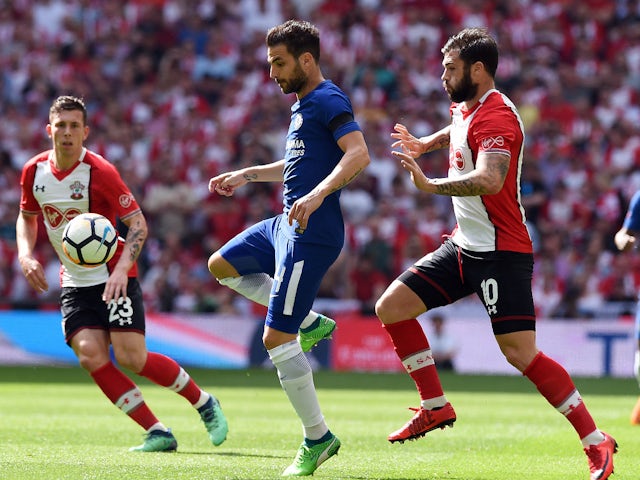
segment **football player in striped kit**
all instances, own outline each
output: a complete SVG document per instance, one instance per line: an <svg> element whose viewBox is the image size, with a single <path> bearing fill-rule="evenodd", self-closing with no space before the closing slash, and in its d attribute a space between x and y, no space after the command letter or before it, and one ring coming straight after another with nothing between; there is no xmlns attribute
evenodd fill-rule
<svg viewBox="0 0 640 480"><path fill-rule="evenodd" d="M496 88L494 79L498 64L498 48L494 39L483 28L468 28L449 38L443 49L443 86L452 102L450 109L451 124L428 136L417 138L402 124L396 124L392 134L394 155L409 174L416 187L423 192L451 197L457 225L437 250L428 254L399 276L382 295L376 305L376 312L393 343L397 354L417 387L422 402L412 419L388 437L389 442L401 442L418 438L435 429L453 426L457 416L443 391L427 339L416 317L428 310L450 304L473 293L483 302L498 344L507 361L531 381L550 404L566 417L578 434L588 459L592 480L608 478L613 471L613 458L618 446L613 438L599 430L568 373L561 365L537 349L535 334L536 323L531 284L534 258L531 240L525 225L525 213L521 204L520 183L524 145L524 127L514 104ZM447 178L428 178L414 159L424 154L442 148L449 149L449 168Z"/></svg>
<svg viewBox="0 0 640 480"><path fill-rule="evenodd" d="M137 260L148 233L146 220L137 202L114 166L101 156L83 146L89 132L86 107L82 99L71 96L61 96L54 100L50 108L46 131L52 142L52 148L33 157L24 166L22 171L20 212L16 223L16 236L20 266L29 284L38 292L45 292L48 287L43 268L34 254L38 233L38 216L42 212L48 238L60 260L62 326L66 343L72 348L80 363L111 402L142 427L146 431L144 443L129 450L136 452L176 451L177 442L172 432L154 415L145 402L139 387L111 361L110 346L119 365L181 395L197 410L213 444L219 446L227 437L228 425L217 398L202 390L176 361L166 355L147 351L145 337L145 317L142 292L137 277ZM115 226L117 217L128 227L126 240L120 239L116 254L108 263L91 268L75 265L62 250L62 233L69 220L85 211L105 215Z"/></svg>

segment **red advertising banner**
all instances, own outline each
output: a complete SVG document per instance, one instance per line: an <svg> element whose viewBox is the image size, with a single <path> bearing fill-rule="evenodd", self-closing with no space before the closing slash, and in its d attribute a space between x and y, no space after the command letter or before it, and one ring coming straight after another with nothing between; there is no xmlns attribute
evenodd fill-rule
<svg viewBox="0 0 640 480"><path fill-rule="evenodd" d="M336 316L338 327L333 336L331 348L331 361L332 369L340 371L396 372L404 370L396 354L392 344L380 321L376 318L369 318L358 315L349 316Z"/></svg>

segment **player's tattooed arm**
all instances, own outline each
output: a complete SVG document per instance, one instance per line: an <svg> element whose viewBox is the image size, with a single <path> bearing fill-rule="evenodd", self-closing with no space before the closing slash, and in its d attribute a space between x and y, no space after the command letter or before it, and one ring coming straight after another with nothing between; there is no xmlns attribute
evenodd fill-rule
<svg viewBox="0 0 640 480"><path fill-rule="evenodd" d="M148 228L144 217L141 212L140 214L134 215L127 224L128 230L125 242L125 251L132 263L136 261L140 254L148 234Z"/></svg>
<svg viewBox="0 0 640 480"><path fill-rule="evenodd" d="M354 180L364 169L365 168L359 168L358 170L353 173L351 177L344 179L337 185L330 190L330 193L332 193L339 190L343 188Z"/></svg>
<svg viewBox="0 0 640 480"><path fill-rule="evenodd" d="M400 159L402 167L410 173L411 179L418 189L430 193L451 196L469 196L490 195L498 193L502 188L509 169L510 155L483 152L477 157L475 168L459 176L440 178L428 178L413 157L406 152L392 151L392 155Z"/></svg>
<svg viewBox="0 0 640 480"><path fill-rule="evenodd" d="M143 245L146 238L146 233L142 229L138 228L137 224L132 227L130 227L128 232L126 241L129 245L130 259L134 262L139 256Z"/></svg>
<svg viewBox="0 0 640 480"><path fill-rule="evenodd" d="M443 149L448 147L450 143L450 137L447 131L440 131L436 135L431 141L425 148L424 153L428 153L432 151Z"/></svg>
<svg viewBox="0 0 640 480"><path fill-rule="evenodd" d="M284 178L284 168L285 160L281 158L281 160L268 164L249 167L238 171L237 173L241 175L245 182L265 182L282 181Z"/></svg>
<svg viewBox="0 0 640 480"><path fill-rule="evenodd" d="M141 252L142 247L147 237L148 232L147 225L144 215L140 210L136 212L121 218L122 222L127 225L128 229L122 254L110 274L105 285L105 289L102 296L102 300L109 305L114 300L127 296L128 274Z"/></svg>
<svg viewBox="0 0 640 480"><path fill-rule="evenodd" d="M483 153L478 156L476 168L470 172L458 178L453 178L435 179L432 181L436 189L435 193L443 195L454 196L471 196L488 195L497 193L501 190L507 175L510 163L510 158L508 155L492 153Z"/></svg>

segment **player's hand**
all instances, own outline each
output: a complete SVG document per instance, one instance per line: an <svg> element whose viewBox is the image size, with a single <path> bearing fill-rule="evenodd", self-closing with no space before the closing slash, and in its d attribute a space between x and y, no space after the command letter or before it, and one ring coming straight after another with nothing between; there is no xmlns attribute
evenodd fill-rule
<svg viewBox="0 0 640 480"><path fill-rule="evenodd" d="M430 193L435 193L436 191L433 181L426 176L413 157L408 152L392 151L391 154L400 159L402 167L410 173L411 180L418 189Z"/></svg>
<svg viewBox="0 0 640 480"><path fill-rule="evenodd" d="M636 240L635 236L630 236L632 235L625 234L623 239L622 248L620 248L620 250L625 252L633 249L636 245Z"/></svg>
<svg viewBox="0 0 640 480"><path fill-rule="evenodd" d="M402 124L396 124L394 127L395 133L391 133L391 137L397 140L391 145L394 148L402 148L402 150L413 158L417 158L423 154L425 150L424 145L420 140L420 139L409 133L408 129Z"/></svg>
<svg viewBox="0 0 640 480"><path fill-rule="evenodd" d="M127 295L128 277L128 273L127 271L116 268L110 275L105 285L105 289L102 296L103 301L108 304L112 301L116 301L121 297L125 298Z"/></svg>
<svg viewBox="0 0 640 480"><path fill-rule="evenodd" d="M228 196L229 197L233 195L235 190L249 182L247 180L239 171L221 174L210 179L208 187L210 192L214 192L224 196Z"/></svg>
<svg viewBox="0 0 640 480"><path fill-rule="evenodd" d="M289 225L293 225L294 220L298 222L299 226L296 230L298 233L302 233L307 227L310 215L320 207L324 199L322 196L312 191L299 199L294 203L288 215L288 221Z"/></svg>
<svg viewBox="0 0 640 480"><path fill-rule="evenodd" d="M48 283L45 276L44 270L40 262L30 255L28 256L19 257L19 261L22 271L30 286L40 293L48 291Z"/></svg>

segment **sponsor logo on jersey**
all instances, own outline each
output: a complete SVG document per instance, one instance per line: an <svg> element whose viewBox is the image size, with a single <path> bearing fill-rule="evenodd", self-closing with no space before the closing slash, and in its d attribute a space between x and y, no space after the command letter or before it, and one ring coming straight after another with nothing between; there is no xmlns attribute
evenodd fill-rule
<svg viewBox="0 0 640 480"><path fill-rule="evenodd" d="M87 186L83 185L80 181L76 180L76 181L72 183L69 187L71 190L71 198L74 200L80 200L84 198L83 192L86 187Z"/></svg>
<svg viewBox="0 0 640 480"><path fill-rule="evenodd" d="M45 219L52 229L56 229L65 224L76 216L83 212L79 209L73 208L69 209L64 212L54 205L48 204L44 204L42 207L43 214Z"/></svg>
<svg viewBox="0 0 640 480"><path fill-rule="evenodd" d="M124 194L119 197L119 201L120 205L124 208L129 208L133 202L133 198L132 194Z"/></svg>
<svg viewBox="0 0 640 480"><path fill-rule="evenodd" d="M504 139L501 135L496 137L491 137L483 139L481 143L481 148L484 150L488 150L495 147L503 147L505 142L504 143Z"/></svg>
<svg viewBox="0 0 640 480"><path fill-rule="evenodd" d="M290 158L296 157L300 157L304 156L305 152L305 147L304 140L297 138L293 138L295 139L287 140L286 145L287 157Z"/></svg>

